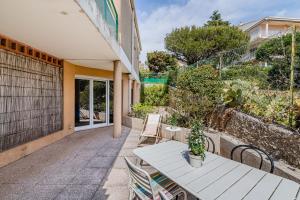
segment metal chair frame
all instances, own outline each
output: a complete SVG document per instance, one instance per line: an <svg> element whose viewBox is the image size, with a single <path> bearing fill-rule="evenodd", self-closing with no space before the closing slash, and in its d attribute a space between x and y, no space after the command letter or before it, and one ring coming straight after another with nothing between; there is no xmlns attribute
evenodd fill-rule
<svg viewBox="0 0 300 200"><path fill-rule="evenodd" d="M274 171L274 162L271 156L265 151L251 144L247 145L248 144L244 144L242 145L238 145L234 147L231 151L230 157L232 161L233 160L233 156L235 151L240 148L243 148L240 153L240 162L243 163L243 153L247 150L252 150L256 152L260 157L260 162L259 169L262 169L262 167L264 159L262 155L263 153L267 158L268 161L269 159L271 166L270 173L273 173Z"/></svg>
<svg viewBox="0 0 300 200"><path fill-rule="evenodd" d="M205 135L206 145L207 143L206 148L207 146L206 150L209 151L210 149L210 142L212 145L212 149L211 153L215 153L215 144L212 138L208 136Z"/></svg>
<svg viewBox="0 0 300 200"><path fill-rule="evenodd" d="M138 194L135 190L134 184L136 184L144 190L151 194L153 200L156 199L157 195L159 196L161 200L170 200L164 193L156 188L152 183L152 179L148 173L144 170L139 168L132 163L126 157L124 158L128 168L130 178L129 187L130 192L129 199L133 199L136 194L140 199L144 198ZM184 200L187 200L187 193L182 189L180 189L175 195L174 193L176 200L179 194L183 194L184 198Z"/></svg>

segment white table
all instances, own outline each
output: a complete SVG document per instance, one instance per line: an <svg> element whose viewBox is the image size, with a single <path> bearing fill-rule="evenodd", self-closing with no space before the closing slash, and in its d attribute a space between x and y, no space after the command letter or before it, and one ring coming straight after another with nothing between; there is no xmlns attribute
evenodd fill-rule
<svg viewBox="0 0 300 200"><path fill-rule="evenodd" d="M136 149L133 151L135 155L142 159L190 193L201 200L208 200L212 199L225 200L294 200L300 200L300 185L292 181L234 161L211 153L207 152L203 166L199 168L195 168L191 167L182 154L188 150L188 145L175 141L169 141L154 145Z"/></svg>

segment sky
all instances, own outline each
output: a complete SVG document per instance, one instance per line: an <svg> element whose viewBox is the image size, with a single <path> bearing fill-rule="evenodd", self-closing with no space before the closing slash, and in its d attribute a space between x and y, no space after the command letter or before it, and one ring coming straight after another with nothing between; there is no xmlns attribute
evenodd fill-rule
<svg viewBox="0 0 300 200"><path fill-rule="evenodd" d="M155 50L164 50L164 39L166 35L171 32L174 28L193 25L202 26L209 18L214 10L219 10L224 20L226 20L235 25L242 23L259 19L268 16L290 17L295 18L300 18L300 0L136 0L136 5L140 32L142 45L141 61L144 62L146 59L146 53Z"/></svg>

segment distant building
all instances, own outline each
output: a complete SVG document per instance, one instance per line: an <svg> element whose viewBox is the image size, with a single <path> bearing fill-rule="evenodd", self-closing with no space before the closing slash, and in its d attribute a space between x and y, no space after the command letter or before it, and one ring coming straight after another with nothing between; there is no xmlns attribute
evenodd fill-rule
<svg viewBox="0 0 300 200"><path fill-rule="evenodd" d="M242 30L248 33L250 37L250 52L244 56L243 60L247 61L255 59L255 52L258 46L264 41L271 38L275 38L291 32L291 27L295 25L297 30L300 30L300 18L273 17L269 16L258 20L240 24L238 27ZM296 79L296 85L300 85L299 79L297 78ZM297 69L296 73L296 77L300 76L300 74ZM262 63L266 66L267 66L267 63Z"/></svg>
<svg viewBox="0 0 300 200"><path fill-rule="evenodd" d="M245 23L241 23L241 24L237 26L242 30L249 34L250 38L250 52L246 55L244 56L243 61L252 60L255 58L255 52L258 46L264 41L268 39L278 37L283 35L289 32L291 27L295 25L297 29L300 29L300 19L296 18L277 17L273 17L269 16L258 20L252 21Z"/></svg>
<svg viewBox="0 0 300 200"><path fill-rule="evenodd" d="M240 24L238 27L242 30L248 33L250 37L250 44L252 48L255 48L263 41L274 37L278 37L288 32L289 28L293 26L294 25L298 28L300 29L300 19L295 18L275 17L266 17L258 20Z"/></svg>

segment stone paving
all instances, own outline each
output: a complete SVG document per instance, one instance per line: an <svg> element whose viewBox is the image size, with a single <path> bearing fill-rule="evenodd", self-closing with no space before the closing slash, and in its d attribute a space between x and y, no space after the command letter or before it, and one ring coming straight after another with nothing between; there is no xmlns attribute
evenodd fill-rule
<svg viewBox="0 0 300 200"><path fill-rule="evenodd" d="M126 139L130 140L136 135L133 130L129 137L130 129L123 127L122 137L115 139L112 138L112 127L108 127L75 133L26 157L15 162L0 169L0 200L37 199L119 199L128 199L128 192L127 188L128 178L122 162L122 156L127 155L132 155L128 149L121 149ZM115 162L116 166L120 165L120 167L112 168ZM129 142L128 147L134 146Z"/></svg>
<svg viewBox="0 0 300 200"><path fill-rule="evenodd" d="M117 139L112 138L113 127L102 128L79 132L73 134L28 156L0 169L0 199L3 200L62 200L123 200L128 199L128 177L127 170L124 159L124 155L136 164L138 160L131 151L137 146L140 131L131 130L127 127L123 127L121 137ZM150 173L154 170L150 167L142 167Z"/></svg>

